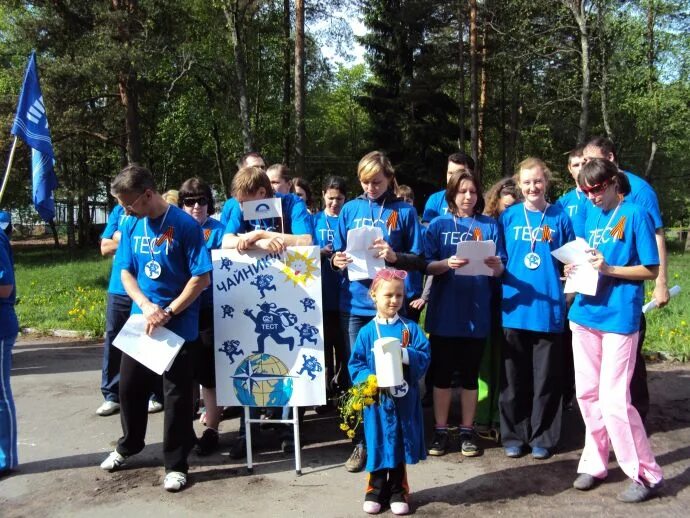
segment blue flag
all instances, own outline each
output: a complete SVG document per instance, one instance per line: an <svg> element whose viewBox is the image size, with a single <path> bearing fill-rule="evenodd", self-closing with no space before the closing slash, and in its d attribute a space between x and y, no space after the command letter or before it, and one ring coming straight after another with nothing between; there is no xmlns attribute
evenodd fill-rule
<svg viewBox="0 0 690 518"><path fill-rule="evenodd" d="M11 134L21 138L32 150L33 201L37 211L44 221L49 222L54 219L55 213L53 191L58 185L57 178L54 171L54 156L47 116L40 87L35 57L33 51L28 63L12 129Z"/></svg>

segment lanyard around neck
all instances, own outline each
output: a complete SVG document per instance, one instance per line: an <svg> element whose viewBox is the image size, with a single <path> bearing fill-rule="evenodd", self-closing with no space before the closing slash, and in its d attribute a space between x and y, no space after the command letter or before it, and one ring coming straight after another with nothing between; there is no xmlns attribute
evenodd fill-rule
<svg viewBox="0 0 690 518"><path fill-rule="evenodd" d="M527 211L525 203L523 201L523 210L527 228L529 232L530 238L530 251L534 252L535 247L537 239L533 233L531 225L529 220ZM537 228L541 227L545 217L546 212L550 205L551 204L547 203L542 213L540 221Z"/></svg>

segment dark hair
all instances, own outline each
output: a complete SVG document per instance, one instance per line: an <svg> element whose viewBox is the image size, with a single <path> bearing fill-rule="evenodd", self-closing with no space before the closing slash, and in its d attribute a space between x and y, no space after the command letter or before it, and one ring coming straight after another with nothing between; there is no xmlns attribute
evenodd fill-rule
<svg viewBox="0 0 690 518"><path fill-rule="evenodd" d="M237 164L238 168L239 169L240 169L246 166L247 164L248 159L254 157L254 158L258 158L262 160L264 160L264 159L260 153L255 151L252 151L245 154L239 159Z"/></svg>
<svg viewBox="0 0 690 518"><path fill-rule="evenodd" d="M590 146L599 148L604 155L612 154L613 159L616 163L618 161L618 157L615 145L611 139L602 136L598 136L590 139L584 147L588 147Z"/></svg>
<svg viewBox="0 0 690 518"><path fill-rule="evenodd" d="M156 191L155 182L151 173L147 168L137 164L129 164L123 168L111 182L111 193L115 198L122 194L141 194L148 190Z"/></svg>
<svg viewBox="0 0 690 518"><path fill-rule="evenodd" d="M399 185L396 191L396 195L400 198L408 198L413 200L414 202L415 197L413 189L410 186L406 185Z"/></svg>
<svg viewBox="0 0 690 518"><path fill-rule="evenodd" d="M187 198L205 196L208 201L208 209L207 213L209 216L215 214L215 206L212 191L209 185L203 180L195 177L185 180L179 189L178 200L178 207L182 207L185 199Z"/></svg>
<svg viewBox="0 0 690 518"><path fill-rule="evenodd" d="M481 185L473 174L467 171L453 174L447 184L445 196L449 208L449 212L457 213L458 208L455 202L455 196L463 180L470 180L473 184L477 194L477 200L473 210L474 210L474 214L481 214L485 204L481 187Z"/></svg>
<svg viewBox="0 0 690 518"><path fill-rule="evenodd" d="M457 152L452 154L448 158L448 162L452 162L459 165L463 165L472 171L475 169L475 164L474 160L463 152Z"/></svg>
<svg viewBox="0 0 690 518"><path fill-rule="evenodd" d="M294 177L290 182L290 192L296 194L296 187L300 187L305 191L307 199L305 203L306 203L307 207L310 207L313 201L311 189L308 182L304 179L300 177Z"/></svg>
<svg viewBox="0 0 690 518"><path fill-rule="evenodd" d="M578 184L582 186L592 186L600 184L604 182L612 182L616 185L616 189L619 194L626 195L630 193L631 189L630 182L624 173L612 162L606 159L597 158L588 160L586 164L582 167L578 176Z"/></svg>
<svg viewBox="0 0 690 518"><path fill-rule="evenodd" d="M516 183L512 177L504 178L492 185L485 195L485 208L483 213L496 219L497 219L500 214L499 207L500 198L505 195L510 195L517 200L518 196Z"/></svg>
<svg viewBox="0 0 690 518"><path fill-rule="evenodd" d="M280 179L287 182L291 182L290 170L286 165L279 163L275 163L277 164L273 164L267 168L266 173L267 174L274 171L278 171Z"/></svg>
<svg viewBox="0 0 690 518"><path fill-rule="evenodd" d="M322 193L324 193L330 189L335 189L342 193L347 199L348 190L347 183L345 179L339 176L332 175L327 177L324 181L322 185Z"/></svg>
<svg viewBox="0 0 690 518"><path fill-rule="evenodd" d="M568 162L570 162L570 159L578 157L583 157L584 147L586 146L577 146L568 152Z"/></svg>

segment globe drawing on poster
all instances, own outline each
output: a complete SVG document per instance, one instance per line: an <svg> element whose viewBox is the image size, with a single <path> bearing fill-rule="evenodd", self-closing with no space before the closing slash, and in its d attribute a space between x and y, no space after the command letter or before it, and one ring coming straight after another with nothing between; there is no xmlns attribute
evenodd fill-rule
<svg viewBox="0 0 690 518"><path fill-rule="evenodd" d="M308 406L325 404L325 371L324 366L320 255L319 247L291 247L281 254L256 251L240 253L235 250L213 250L212 255L214 269L213 280L216 383L218 404L226 406Z"/></svg>

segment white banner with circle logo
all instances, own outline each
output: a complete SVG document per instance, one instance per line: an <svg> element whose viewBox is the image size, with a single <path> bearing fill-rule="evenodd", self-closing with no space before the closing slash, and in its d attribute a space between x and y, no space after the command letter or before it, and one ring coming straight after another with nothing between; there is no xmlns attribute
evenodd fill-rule
<svg viewBox="0 0 690 518"><path fill-rule="evenodd" d="M322 405L326 403L321 283L320 250L317 246L289 247L284 253L270 253L259 251L240 253L235 250L212 250L216 382L218 406L303 406Z"/></svg>

